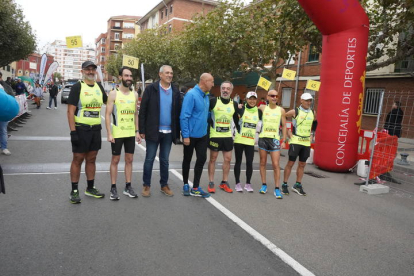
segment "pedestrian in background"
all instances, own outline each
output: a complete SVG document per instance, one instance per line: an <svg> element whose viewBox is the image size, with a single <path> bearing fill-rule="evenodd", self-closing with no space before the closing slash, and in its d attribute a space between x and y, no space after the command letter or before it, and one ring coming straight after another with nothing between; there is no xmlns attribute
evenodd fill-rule
<svg viewBox="0 0 414 276"><path fill-rule="evenodd" d="M49 100L49 104L47 108L47 109L51 109L52 101L53 99L55 105L54 109L57 109L57 102L58 88L54 82L51 82L49 90L50 95Z"/></svg>
<svg viewBox="0 0 414 276"><path fill-rule="evenodd" d="M169 174L169 159L172 143L176 144L180 131L179 117L181 109L181 102L179 90L176 86L172 85L173 73L172 67L168 65L162 65L159 71L160 80L146 87L141 101L139 115L139 131L141 138L146 140L146 154L143 169L143 185L142 196L146 197L150 197L150 191L153 165L158 147L159 147L160 177L161 192L168 196L174 195L168 184Z"/></svg>
<svg viewBox="0 0 414 276"><path fill-rule="evenodd" d="M41 103L41 101L40 101L43 94L43 91L38 82L36 82L35 85L35 87L33 91L34 97L35 97L34 100L37 106L37 109L40 109Z"/></svg>
<svg viewBox="0 0 414 276"><path fill-rule="evenodd" d="M206 198L210 197L210 194L206 192L199 186L203 168L207 158L208 134L209 93L214 84L214 79L212 75L208 73L203 73L200 77L199 83L194 88L187 92L183 102L180 118L180 122L183 140L183 151L184 155L182 165L183 183L183 196L194 196ZM195 150L197 158L194 169L194 174L193 187L191 191L188 182L190 166L194 150Z"/></svg>
<svg viewBox="0 0 414 276"><path fill-rule="evenodd" d="M25 85L20 78L17 78L17 83L15 85L15 89L17 97L19 95L24 95L25 92L27 92L27 89Z"/></svg>
<svg viewBox="0 0 414 276"><path fill-rule="evenodd" d="M399 101L395 101L392 106L392 110L387 114L384 127L388 132L388 134L392 136L397 136L399 139L401 136L402 128L402 124L404 113L402 109L401 110L401 105Z"/></svg>
<svg viewBox="0 0 414 276"><path fill-rule="evenodd" d="M87 187L84 195L96 198L102 198L106 195L100 192L95 186L96 159L98 152L101 148L101 108L103 104L107 102L107 96L101 84L95 81L97 66L91 61L85 61L82 65L82 72L83 79L72 86L67 103L68 107L67 116L69 124L73 156L70 171L71 185L70 202L74 204L81 203L78 188L82 163L85 159L85 171L87 182Z"/></svg>

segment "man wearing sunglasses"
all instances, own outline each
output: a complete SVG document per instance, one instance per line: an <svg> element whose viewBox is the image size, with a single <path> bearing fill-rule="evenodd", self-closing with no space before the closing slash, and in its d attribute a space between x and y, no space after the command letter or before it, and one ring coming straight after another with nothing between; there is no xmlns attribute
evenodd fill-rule
<svg viewBox="0 0 414 276"><path fill-rule="evenodd" d="M274 194L277 199L282 199L283 197L279 188L280 184L280 167L279 163L280 159L280 149L284 147L287 133L286 128L285 110L277 105L278 99L278 92L275 90L270 90L267 96L269 103L268 105L262 105L258 108L262 111L262 128L259 137L258 143L260 159L260 171L262 183L262 186L259 193L263 194L267 193L266 174L267 154L270 155L272 162L272 166L274 173L274 177L275 187ZM282 126L282 132L283 138L281 141L279 131L280 126Z"/></svg>
<svg viewBox="0 0 414 276"><path fill-rule="evenodd" d="M296 182L293 187L292 190L298 194L303 196L307 196L303 189L301 182L303 176L307 158L310 156L312 136L312 131L315 131L317 123L316 118L316 114L312 111L311 106L313 98L310 93L303 93L301 97L301 106L291 110L286 113L286 117L293 117L292 121L293 125L292 132L289 132L290 144L288 155L289 155L289 160L284 169L284 181L282 185L282 193L287 195L289 194L287 182L289 178L292 168L298 156L299 158Z"/></svg>

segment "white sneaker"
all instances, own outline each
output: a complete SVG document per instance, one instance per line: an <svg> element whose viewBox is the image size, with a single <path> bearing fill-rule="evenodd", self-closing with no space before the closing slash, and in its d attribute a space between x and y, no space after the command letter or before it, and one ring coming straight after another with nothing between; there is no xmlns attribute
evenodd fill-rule
<svg viewBox="0 0 414 276"><path fill-rule="evenodd" d="M57 108L58 107L54 107L55 111Z"/></svg>
<svg viewBox="0 0 414 276"><path fill-rule="evenodd" d="M235 190L238 192L243 192L243 189L240 183L237 183L235 186Z"/></svg>
<svg viewBox="0 0 414 276"><path fill-rule="evenodd" d="M6 155L7 156L11 155L11 153L8 149L4 149L3 151L2 149L2 154Z"/></svg>
<svg viewBox="0 0 414 276"><path fill-rule="evenodd" d="M46 109L52 109L50 107L46 107Z"/></svg>
<svg viewBox="0 0 414 276"><path fill-rule="evenodd" d="M252 187L251 188L251 184L247 184L246 182L244 189L249 192L253 192L254 191Z"/></svg>

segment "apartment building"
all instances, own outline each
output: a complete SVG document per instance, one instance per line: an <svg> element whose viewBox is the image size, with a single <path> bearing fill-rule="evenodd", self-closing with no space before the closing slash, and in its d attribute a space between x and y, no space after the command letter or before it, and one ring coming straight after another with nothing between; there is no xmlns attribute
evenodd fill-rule
<svg viewBox="0 0 414 276"><path fill-rule="evenodd" d="M152 29L162 25L166 25L168 32L177 31L181 31L184 27L186 22L190 22L194 15L199 14L205 15L212 10L218 5L218 1L210 0L165 0L160 2L139 20L137 22L142 31L146 29Z"/></svg>
<svg viewBox="0 0 414 276"><path fill-rule="evenodd" d="M61 74L64 80L73 79L82 79L81 69L81 65L84 61L88 60L95 61L95 50L93 45L86 45L80 48L67 48L66 41L56 40L51 45L48 50L48 53L54 56L54 60L58 62L59 66L57 72Z"/></svg>

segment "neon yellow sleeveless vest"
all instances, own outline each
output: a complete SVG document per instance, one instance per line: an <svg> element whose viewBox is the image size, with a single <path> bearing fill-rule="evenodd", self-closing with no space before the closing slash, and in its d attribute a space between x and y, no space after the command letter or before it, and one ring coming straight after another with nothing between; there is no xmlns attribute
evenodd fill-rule
<svg viewBox="0 0 414 276"><path fill-rule="evenodd" d="M292 136L289 143L292 144L296 144L300 145L309 146L311 145L310 136L311 132L312 124L314 120L314 114L312 110L311 110L307 113L300 109L302 108L298 108L298 113L294 119L295 120L294 125L295 123L295 132Z"/></svg>
<svg viewBox="0 0 414 276"><path fill-rule="evenodd" d="M271 138L280 140L279 130L281 118L281 107L278 106L274 109L272 109L268 106L266 106L263 112L262 123L263 123L261 131L259 135L260 138Z"/></svg>
<svg viewBox="0 0 414 276"><path fill-rule="evenodd" d="M231 127L231 123L234 112L235 112L234 107L233 100L230 99L230 102L227 104L223 104L220 97L217 100L216 104L212 111L213 126L210 127L210 138L219 138L232 137Z"/></svg>
<svg viewBox="0 0 414 276"><path fill-rule="evenodd" d="M123 94L118 88L116 91L116 97L114 107L112 114L113 115L112 134L114 138L118 138L131 137L135 136L135 120L136 104L136 100L135 96L133 92L131 92L127 95Z"/></svg>
<svg viewBox="0 0 414 276"><path fill-rule="evenodd" d="M240 121L241 125L240 132L236 132L234 143L238 143L241 144L254 146L255 141L256 127L259 120L259 115L257 106L253 108L245 108L244 113Z"/></svg>
<svg viewBox="0 0 414 276"><path fill-rule="evenodd" d="M78 105L78 111L75 115L75 123L79 123L87 125L101 125L101 116L100 118L101 107L103 103L103 96L101 90L99 86L95 81L94 87L89 86L81 80L81 88Z"/></svg>

